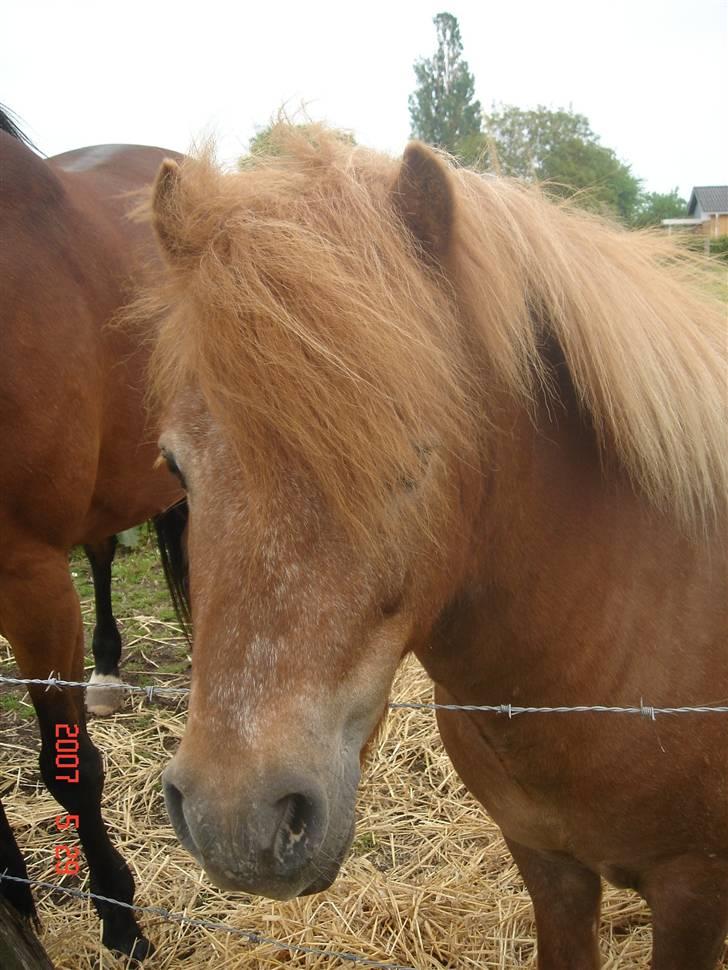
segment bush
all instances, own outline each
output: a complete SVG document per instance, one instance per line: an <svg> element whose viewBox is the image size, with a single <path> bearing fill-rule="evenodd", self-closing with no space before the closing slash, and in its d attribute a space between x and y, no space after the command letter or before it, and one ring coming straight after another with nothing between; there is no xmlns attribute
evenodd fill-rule
<svg viewBox="0 0 728 970"><path fill-rule="evenodd" d="M717 237L710 240L710 254L716 256L728 261L728 234Z"/></svg>

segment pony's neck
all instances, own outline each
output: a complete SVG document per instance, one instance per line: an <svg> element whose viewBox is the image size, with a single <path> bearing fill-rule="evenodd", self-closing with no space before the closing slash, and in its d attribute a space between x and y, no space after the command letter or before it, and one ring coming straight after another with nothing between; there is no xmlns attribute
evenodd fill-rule
<svg viewBox="0 0 728 970"><path fill-rule="evenodd" d="M477 532L488 540L478 559L494 580L506 583L515 591L533 571L534 565L567 555L583 562L589 535L600 548L599 555L603 555L601 536L614 543L619 523L641 504L617 468L604 467L593 431L579 416L576 408L542 404L535 420L519 406L502 410L505 419L491 437L486 475L489 485L480 512L482 525Z"/></svg>
<svg viewBox="0 0 728 970"><path fill-rule="evenodd" d="M431 675L464 703L517 702L518 695L534 703L599 703L620 697L659 661L649 678L656 694L668 693L683 645L690 637L689 618L693 610L705 610L716 593L714 580L700 581L701 555L670 521L651 511L645 499L637 495L618 468L601 463L594 435L575 409L544 408L537 423L516 405L500 409L499 430L492 433L484 474L486 483L474 524L469 573L441 615L424 650L416 651ZM690 590L683 591L686 567L694 572ZM685 596L695 600L685 612Z"/></svg>

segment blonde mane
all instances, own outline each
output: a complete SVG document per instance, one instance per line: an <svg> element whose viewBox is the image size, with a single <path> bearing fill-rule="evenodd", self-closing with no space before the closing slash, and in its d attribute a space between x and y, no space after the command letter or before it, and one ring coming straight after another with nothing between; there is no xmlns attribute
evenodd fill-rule
<svg viewBox="0 0 728 970"><path fill-rule="evenodd" d="M184 163L176 190L167 204L163 241L172 255L165 285L145 300L165 309L152 364L154 391L163 402L184 387L196 387L235 445L243 465L265 490L283 475L302 473L358 533L407 528L409 515L435 516L448 476L422 474L423 456L452 455L475 464L487 416L488 384L514 393L530 408L548 378L539 347L548 334L560 345L579 401L590 417L602 448L616 456L633 481L654 504L687 523L708 523L725 511L728 482L726 438L726 324L721 305L706 294L703 265L662 235L626 232L605 221L550 202L537 190L504 179L484 178L441 160L454 198L454 222L445 266L439 271L418 256L416 244L391 203L399 162L347 143L325 129L308 127L304 135L282 124L273 132L274 153L256 157L238 173L222 173L206 154ZM392 491L399 481L431 481L428 500L392 504Z"/></svg>

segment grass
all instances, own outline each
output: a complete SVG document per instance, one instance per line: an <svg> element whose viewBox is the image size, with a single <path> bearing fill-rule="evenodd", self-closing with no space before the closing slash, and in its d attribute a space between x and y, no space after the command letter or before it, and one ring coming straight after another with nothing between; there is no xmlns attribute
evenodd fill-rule
<svg viewBox="0 0 728 970"><path fill-rule="evenodd" d="M715 297L725 305L728 313L728 262L724 259L720 260L714 259L709 279L709 289L713 296Z"/></svg>
<svg viewBox="0 0 728 970"><path fill-rule="evenodd" d="M22 696L17 693L3 692L0 696L0 714L4 714L13 717L22 718L31 721L35 719L35 712L33 706L27 698Z"/></svg>

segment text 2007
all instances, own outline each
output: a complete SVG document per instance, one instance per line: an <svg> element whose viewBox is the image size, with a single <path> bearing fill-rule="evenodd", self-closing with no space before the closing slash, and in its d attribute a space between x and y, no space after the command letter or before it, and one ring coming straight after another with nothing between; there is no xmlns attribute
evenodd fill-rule
<svg viewBox="0 0 728 970"><path fill-rule="evenodd" d="M79 759L78 755L79 743L78 739L79 725L55 724L55 746L56 754L55 758L56 776L56 781L75 783L79 782ZM68 773L59 774L61 770Z"/></svg>

